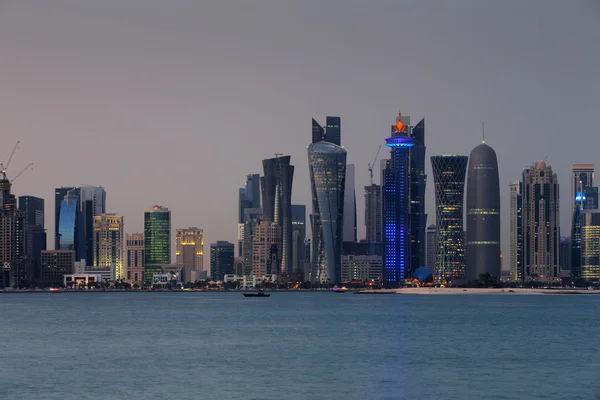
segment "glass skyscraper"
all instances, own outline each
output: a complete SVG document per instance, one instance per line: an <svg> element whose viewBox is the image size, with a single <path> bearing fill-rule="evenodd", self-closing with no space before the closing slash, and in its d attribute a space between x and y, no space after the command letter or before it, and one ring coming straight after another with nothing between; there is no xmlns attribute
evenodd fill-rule
<svg viewBox="0 0 600 400"><path fill-rule="evenodd" d="M226 241L218 241L210 245L210 275L213 280L218 281L222 281L225 274L234 274L234 244Z"/></svg>
<svg viewBox="0 0 600 400"><path fill-rule="evenodd" d="M386 139L386 146L391 148L390 159L383 173L384 184L383 191L383 279L385 287L395 287L401 285L410 274L411 252L410 209L410 167L409 152L411 147L415 145L415 140L409 136L409 119L398 114L396 125L392 125L392 136Z"/></svg>
<svg viewBox="0 0 600 400"><path fill-rule="evenodd" d="M32 277L35 282L40 282L41 278L41 251L46 249L46 244L47 240L46 236L44 216L44 199L32 196L20 196L18 201L19 205L19 209L24 213L26 229L25 242L26 254L31 263L33 270L33 275Z"/></svg>
<svg viewBox="0 0 600 400"><path fill-rule="evenodd" d="M83 223L83 218L80 206L80 198L78 190L69 190L60 203L58 233L58 246L55 250L71 250L75 252L75 259L80 260L85 258L85 238L84 231L81 227Z"/></svg>
<svg viewBox="0 0 600 400"><path fill-rule="evenodd" d="M145 211L144 216L144 278L146 282L152 282L153 274L158 274L162 272L162 265L166 265L171 263L171 214L167 207L155 206Z"/></svg>
<svg viewBox="0 0 600 400"><path fill-rule="evenodd" d="M436 261L434 268L434 278L436 283L457 279L463 279L465 270L465 256L463 218L465 177L469 157L460 155L442 155L431 157L432 168L434 177L436 204L437 250Z"/></svg>
<svg viewBox="0 0 600 400"><path fill-rule="evenodd" d="M411 249L410 254L411 259L410 264L410 270L411 274L418 268L426 265L425 240L427 225L427 215L425 211L425 195L427 179L425 172L425 160L426 156L425 135L425 122L423 117L418 124L410 128L410 137L414 139L414 145L409 148L410 160L410 245Z"/></svg>
<svg viewBox="0 0 600 400"><path fill-rule="evenodd" d="M311 280L324 282L339 283L341 278L341 264L344 204L345 178L346 159L347 155L346 150L336 144L325 141L319 141L308 146L308 155L309 169L313 202L313 211L311 217L313 235L312 272Z"/></svg>

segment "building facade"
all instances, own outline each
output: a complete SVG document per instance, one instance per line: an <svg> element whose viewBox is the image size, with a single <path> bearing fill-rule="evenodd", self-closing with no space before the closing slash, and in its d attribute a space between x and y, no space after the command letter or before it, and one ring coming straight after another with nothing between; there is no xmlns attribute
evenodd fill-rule
<svg viewBox="0 0 600 400"><path fill-rule="evenodd" d="M75 253L73 250L46 250L41 252L41 279L43 287L61 287L64 282L64 275L69 275L74 273Z"/></svg>
<svg viewBox="0 0 600 400"><path fill-rule="evenodd" d="M224 275L233 274L234 268L234 244L226 241L218 241L210 245L210 274L213 281L223 281Z"/></svg>
<svg viewBox="0 0 600 400"><path fill-rule="evenodd" d="M311 218L312 236L312 281L339 283L341 279L341 259L343 228L345 177L346 159L347 153L343 148L336 144L325 141L315 142L308 145L308 157L313 205Z"/></svg>
<svg viewBox="0 0 600 400"><path fill-rule="evenodd" d="M580 278L587 280L591 280L595 281L600 280L600 211L596 209L597 210L587 210L583 212L582 218L583 222L581 232L581 253Z"/></svg>
<svg viewBox="0 0 600 400"><path fill-rule="evenodd" d="M160 274L162 271L162 265L167 265L171 263L171 213L168 208L157 205L145 211L144 216L144 244L145 248L144 255L144 278L146 282L152 282L152 278L153 274Z"/></svg>
<svg viewBox="0 0 600 400"><path fill-rule="evenodd" d="M257 276L263 276L267 274L272 274L276 270L279 263L279 253L281 232L281 228L276 222L264 221L257 225L255 234L253 238L252 249L253 260L252 265L252 275Z"/></svg>
<svg viewBox="0 0 600 400"><path fill-rule="evenodd" d="M356 204L355 181L355 169L353 164L349 164L346 166L345 179L344 202L344 211L343 234L343 241L353 242L357 242L357 219Z"/></svg>
<svg viewBox="0 0 600 400"><path fill-rule="evenodd" d="M385 287L395 287L400 285L411 275L411 247L410 214L411 209L410 200L410 166L409 149L415 144L415 140L409 135L410 125L410 120L408 116L402 117L399 112L396 125L392 125L392 136L386 139L386 146L390 147L391 151L389 163L384 171L383 200L383 278Z"/></svg>
<svg viewBox="0 0 600 400"><path fill-rule="evenodd" d="M79 190L70 190L64 197L61 202L59 214L60 221L59 222L57 239L58 243L57 250L70 250L75 252L76 260L85 259L86 250L85 245L85 234L83 219L80 202Z"/></svg>
<svg viewBox="0 0 600 400"><path fill-rule="evenodd" d="M410 255L411 259L410 264L411 273L417 269L424 266L426 262L425 243L426 239L427 215L425 211L425 198L427 178L425 171L426 148L425 143L425 121L424 118L413 127L409 125L409 132L410 136L414 141L414 145L409 148L410 168L409 176L410 186L410 214L409 218L410 230L410 244L411 248Z"/></svg>
<svg viewBox="0 0 600 400"><path fill-rule="evenodd" d="M306 205L292 205L292 272L297 279L303 279L304 273L305 252L306 226Z"/></svg>
<svg viewBox="0 0 600 400"><path fill-rule="evenodd" d="M427 226L426 235L426 267L433 271L435 266L437 251L437 229L435 224Z"/></svg>
<svg viewBox="0 0 600 400"><path fill-rule="evenodd" d="M365 241L372 243L382 243L382 219L383 215L382 210L382 195L381 185L373 184L369 186L365 186L365 220L366 232Z"/></svg>
<svg viewBox="0 0 600 400"><path fill-rule="evenodd" d="M559 203L559 185L556 174L552 172L552 168L543 161L538 161L523 171L523 215L522 219L523 229L523 246L524 282L535 281L551 283L560 280L559 252L560 238Z"/></svg>
<svg viewBox="0 0 600 400"><path fill-rule="evenodd" d="M500 190L498 164L495 151L487 144L483 143L473 149L469 157L467 180L467 210L466 221L467 225L466 242L467 260L466 264L465 277L468 281L477 281L481 274L488 274L495 280L500 281L501 267L501 247L500 242L501 238L500 221Z"/></svg>
<svg viewBox="0 0 600 400"><path fill-rule="evenodd" d="M200 271L204 270L203 257L204 259L203 250L204 243L203 234L203 230L194 227L183 229L178 229L176 232L176 264L184 266L184 281L189 281L191 275L191 271Z"/></svg>
<svg viewBox="0 0 600 400"><path fill-rule="evenodd" d="M510 253L509 257L511 280L516 282L523 283L523 229L522 220L523 212L522 182L515 180L510 183L509 188L509 227Z"/></svg>
<svg viewBox="0 0 600 400"><path fill-rule="evenodd" d="M144 282L144 253L145 249L144 240L144 233L134 233L132 234L126 234L126 280L130 282Z"/></svg>
<svg viewBox="0 0 600 400"><path fill-rule="evenodd" d="M245 209L243 234L242 253L242 257L244 261L244 268L243 275L251 275L253 263L252 248L254 236L258 225L263 219L263 212L262 208L249 208Z"/></svg>
<svg viewBox="0 0 600 400"><path fill-rule="evenodd" d="M25 287L31 284L33 277L33 272L31 266L31 260L27 258L25 245L27 232L26 217L23 211L17 209L17 202L15 197L11 192L11 183L4 171L0 171L0 288L11 286L16 287Z"/></svg>
<svg viewBox="0 0 600 400"><path fill-rule="evenodd" d="M127 276L123 261L124 231L124 220L122 216L115 214L109 214L105 213L94 217L94 248L93 252L94 256L94 267L101 267L114 266L115 276L117 280L125 280Z"/></svg>
<svg viewBox="0 0 600 400"><path fill-rule="evenodd" d="M465 179L468 160L468 156L456 155L431 156L432 167L434 178L436 205L437 251L435 267L433 271L435 282L440 283L464 279L465 265L464 231L463 226L464 194Z"/></svg>
<svg viewBox="0 0 600 400"><path fill-rule="evenodd" d="M26 228L25 239L25 253L30 262L32 270L32 278L34 283L39 283L41 280L41 251L47 249L47 238L45 228L44 199L32 196L20 196L18 201L19 205L19 209L24 214Z"/></svg>

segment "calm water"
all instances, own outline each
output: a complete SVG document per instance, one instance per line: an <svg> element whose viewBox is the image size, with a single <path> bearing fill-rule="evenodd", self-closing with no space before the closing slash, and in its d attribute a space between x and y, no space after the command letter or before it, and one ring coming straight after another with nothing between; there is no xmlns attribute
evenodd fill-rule
<svg viewBox="0 0 600 400"><path fill-rule="evenodd" d="M325 293L276 293L265 299L244 298L240 293L62 293L56 294L0 294L0 398L21 399L437 399L600 399L600 375L598 311L600 296L520 295L487 295L377 296Z"/></svg>

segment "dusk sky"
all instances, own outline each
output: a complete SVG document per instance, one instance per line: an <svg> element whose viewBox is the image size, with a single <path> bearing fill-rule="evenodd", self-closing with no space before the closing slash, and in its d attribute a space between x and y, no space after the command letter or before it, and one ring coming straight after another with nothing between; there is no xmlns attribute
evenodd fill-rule
<svg viewBox="0 0 600 400"><path fill-rule="evenodd" d="M600 132L597 119L600 108L600 0L517 0L370 0L256 0L0 0L0 160L6 161L17 139L22 142L9 171L10 178L30 162L36 164L13 184L13 194L45 197L49 244L53 244L54 187L87 184L106 187L108 211L124 215L126 233L143 231L143 210L159 203L172 211L173 229L194 226L205 229L205 253L215 240L237 240L237 194L248 173L262 173L261 160L277 153L290 154L295 169L293 201L311 208L306 146L311 141L311 117L324 124L327 114L342 117L342 145L348 150L348 162L355 164L360 239L364 234L363 187L369 183L367 165L389 132L399 110L415 124L425 116L427 155L468 154L481 140L481 122L485 122L486 142L496 150L500 168L504 269L508 268L508 183L520 178L523 167L546 157L561 182L561 232L564 237L570 228L568 191L570 163L600 163ZM433 179L428 156L427 224L435 223ZM383 147L380 157L389 154Z"/></svg>

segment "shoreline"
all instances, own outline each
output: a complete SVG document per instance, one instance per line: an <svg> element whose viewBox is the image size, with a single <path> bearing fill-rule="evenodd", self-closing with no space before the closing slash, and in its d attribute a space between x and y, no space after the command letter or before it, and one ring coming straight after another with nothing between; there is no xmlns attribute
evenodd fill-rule
<svg viewBox="0 0 600 400"><path fill-rule="evenodd" d="M463 295L502 294L558 294L562 295L569 294L600 294L600 290L577 289L563 288L550 289L538 288L401 288L397 289L358 290L354 294L390 294L413 295Z"/></svg>

